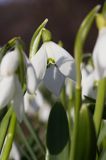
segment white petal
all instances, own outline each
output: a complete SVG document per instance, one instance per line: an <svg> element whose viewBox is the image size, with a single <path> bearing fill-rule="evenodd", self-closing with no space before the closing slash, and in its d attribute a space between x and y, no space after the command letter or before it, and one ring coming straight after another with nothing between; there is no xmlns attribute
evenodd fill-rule
<svg viewBox="0 0 106 160"><path fill-rule="evenodd" d="M14 144L13 142L12 147L9 158L12 159L17 160L21 160L20 155L20 154L17 147L15 143Z"/></svg>
<svg viewBox="0 0 106 160"><path fill-rule="evenodd" d="M29 93L34 94L36 89L37 89L36 79L37 79L35 72L35 71L32 64L31 63L27 65L27 78L26 76L27 82L27 89Z"/></svg>
<svg viewBox="0 0 106 160"><path fill-rule="evenodd" d="M38 113L38 114L40 121L45 122L43 123L47 123L50 112L51 106L47 101L44 101L43 105L40 109Z"/></svg>
<svg viewBox="0 0 106 160"><path fill-rule="evenodd" d="M45 85L48 89L49 90L55 94L57 96L59 96L61 89L64 83L65 79L64 75L62 75L58 69L58 68L53 65L48 68L47 69L44 79L44 83Z"/></svg>
<svg viewBox="0 0 106 160"><path fill-rule="evenodd" d="M83 75L82 73L82 96L87 96L95 99L96 97L96 89L94 87L94 83L95 75L93 71L92 73L87 76L88 77L84 76Z"/></svg>
<svg viewBox="0 0 106 160"><path fill-rule="evenodd" d="M93 58L95 70L95 76L97 77L94 77L98 80L104 77L104 76L106 77L105 73L106 67L106 29L103 29L99 31L99 33L96 44L95 45L93 53Z"/></svg>
<svg viewBox="0 0 106 160"><path fill-rule="evenodd" d="M15 84L16 86L14 99L13 100L13 104L15 112L16 112L17 118L19 121L20 123L23 119L24 113L24 107L23 94L20 82L19 81L17 76L15 76Z"/></svg>
<svg viewBox="0 0 106 160"><path fill-rule="evenodd" d="M70 78L66 78L65 83L66 88L65 86L66 90L66 95L70 98L71 97L75 98L73 97L75 94L75 84Z"/></svg>
<svg viewBox="0 0 106 160"><path fill-rule="evenodd" d="M17 69L19 62L19 53L17 49L13 50L15 51L7 52L7 53L3 58L1 62L0 69L0 74L3 76L11 75L11 74L15 73L15 72Z"/></svg>
<svg viewBox="0 0 106 160"><path fill-rule="evenodd" d="M49 58L52 57L50 58L54 58L55 61L57 66L58 66L59 69L62 74L66 76L71 78L71 79L75 81L76 77L75 79L75 63L73 58L66 50L55 43L53 42L48 42L46 43L45 43L47 54Z"/></svg>
<svg viewBox="0 0 106 160"><path fill-rule="evenodd" d="M7 76L3 78L0 82L0 108L5 107L12 99L15 93L15 76L13 75L11 76Z"/></svg>
<svg viewBox="0 0 106 160"><path fill-rule="evenodd" d="M35 70L35 75L36 73L35 78L36 76L36 80L35 83L36 81L36 86L38 86L41 81L42 80L44 76L46 71L47 61L47 55L46 54L44 45L42 45L42 46L34 56L33 58L32 56L31 62Z"/></svg>
<svg viewBox="0 0 106 160"><path fill-rule="evenodd" d="M35 95L34 93L33 95L28 93L27 91L24 96L24 100L25 112L26 112L31 115L34 115L37 110L38 112L38 110L42 105L43 107L43 98L40 92L37 90Z"/></svg>

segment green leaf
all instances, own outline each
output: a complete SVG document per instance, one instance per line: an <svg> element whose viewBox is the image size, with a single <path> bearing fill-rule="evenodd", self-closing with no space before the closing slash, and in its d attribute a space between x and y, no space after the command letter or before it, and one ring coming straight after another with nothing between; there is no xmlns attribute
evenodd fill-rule
<svg viewBox="0 0 106 160"><path fill-rule="evenodd" d="M75 160L94 160L96 156L96 134L93 121L93 118L89 113L87 106L84 104L81 109L79 119L79 121L78 134L76 148L76 153Z"/></svg>
<svg viewBox="0 0 106 160"><path fill-rule="evenodd" d="M100 149L102 146L102 149L105 149L106 151L106 122L104 121L103 120L102 125L99 136L98 141L98 145Z"/></svg>
<svg viewBox="0 0 106 160"><path fill-rule="evenodd" d="M24 50L23 43L21 39L19 39L18 41L17 39L15 46L17 49L19 53L19 65L17 73L18 73L19 79L23 88L24 87L26 86L24 85L25 83L25 76L22 75L25 75L26 67L26 65L24 59Z"/></svg>
<svg viewBox="0 0 106 160"><path fill-rule="evenodd" d="M12 147L12 144L14 139L16 124L16 116L14 112L12 112L12 113L9 125L6 137L5 138L5 142L2 149L1 155L1 159L3 160L7 160L9 157L10 152Z"/></svg>
<svg viewBox="0 0 106 160"><path fill-rule="evenodd" d="M30 47L30 49L29 54L30 58L37 52L38 46L39 45L42 33L42 31L48 21L48 19L45 19L43 23L38 27L33 36L31 40Z"/></svg>
<svg viewBox="0 0 106 160"><path fill-rule="evenodd" d="M69 142L65 147L60 153L56 155L52 155L49 153L47 153L46 158L46 160L68 160L69 158Z"/></svg>
<svg viewBox="0 0 106 160"><path fill-rule="evenodd" d="M0 151L1 151L3 144L7 131L10 120L10 119L12 112L12 108L10 107L5 115L2 120L0 124L0 133L3 133L1 134L0 135Z"/></svg>
<svg viewBox="0 0 106 160"><path fill-rule="evenodd" d="M69 134L68 121L66 113L64 108L61 103L57 102L53 107L50 113L49 120L48 119L47 135L46 139L47 147L49 151L50 154L53 155L58 155L65 147L69 141Z"/></svg>

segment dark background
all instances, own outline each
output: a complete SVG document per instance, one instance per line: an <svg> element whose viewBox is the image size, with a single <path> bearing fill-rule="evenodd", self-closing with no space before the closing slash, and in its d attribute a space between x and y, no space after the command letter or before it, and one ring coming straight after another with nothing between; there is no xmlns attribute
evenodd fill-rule
<svg viewBox="0 0 106 160"><path fill-rule="evenodd" d="M95 5L99 4L103 4L103 1L95 0L0 0L0 45L1 45L5 44L8 40L15 36L21 36L24 41L26 45L26 52L28 53L29 44L32 36L35 30L42 21L46 18L50 19L49 20L47 27L52 32L54 41L58 42L58 40L62 40L64 42L64 46L72 55L73 53L73 49L75 37L75 35L83 19L86 15ZM95 42L97 34L97 30L94 23L92 30L90 32L85 48L85 52L92 52L93 46Z"/></svg>

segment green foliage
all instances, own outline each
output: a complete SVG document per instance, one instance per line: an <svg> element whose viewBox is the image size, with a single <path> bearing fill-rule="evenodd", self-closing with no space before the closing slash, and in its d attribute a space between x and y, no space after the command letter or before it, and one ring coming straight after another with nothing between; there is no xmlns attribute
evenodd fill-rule
<svg viewBox="0 0 106 160"><path fill-rule="evenodd" d="M47 146L49 151L51 155L56 155L60 153L64 148L67 144L69 140L69 134L68 121L66 113L64 108L61 103L57 102L53 107L50 114L48 122L47 133Z"/></svg>

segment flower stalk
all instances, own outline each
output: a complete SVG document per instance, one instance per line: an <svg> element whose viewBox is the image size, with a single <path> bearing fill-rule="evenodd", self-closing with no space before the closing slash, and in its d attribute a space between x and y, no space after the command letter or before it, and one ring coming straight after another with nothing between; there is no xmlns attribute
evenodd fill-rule
<svg viewBox="0 0 106 160"><path fill-rule="evenodd" d="M97 98L95 107L94 116L94 121L97 137L98 137L100 129L102 119L104 107L104 103L106 90L106 79L105 78L101 80L100 79L98 86Z"/></svg>
<svg viewBox="0 0 106 160"><path fill-rule="evenodd" d="M96 7L91 10L91 11L84 20L81 25L79 29L76 37L74 53L75 53L75 57L76 71L76 87L75 104L75 121L73 133L72 142L72 146L71 151L70 160L75 160L76 151L77 137L78 133L79 119L79 113L81 105L81 74L80 70L82 59L83 49L85 41L87 37L89 31L91 27L94 20L96 14L100 7L101 6L96 6Z"/></svg>
<svg viewBox="0 0 106 160"><path fill-rule="evenodd" d="M7 134L5 138L5 141L2 149L1 156L1 160L7 160L9 156L9 155L12 145L15 133L16 123L16 116L15 112L12 112L12 114L9 126Z"/></svg>
<svg viewBox="0 0 106 160"><path fill-rule="evenodd" d="M0 125L0 133L3 133L1 134L0 135L0 152L2 149L3 143L6 135L6 131L7 132L10 119L12 112L12 108L10 107L3 119Z"/></svg>

